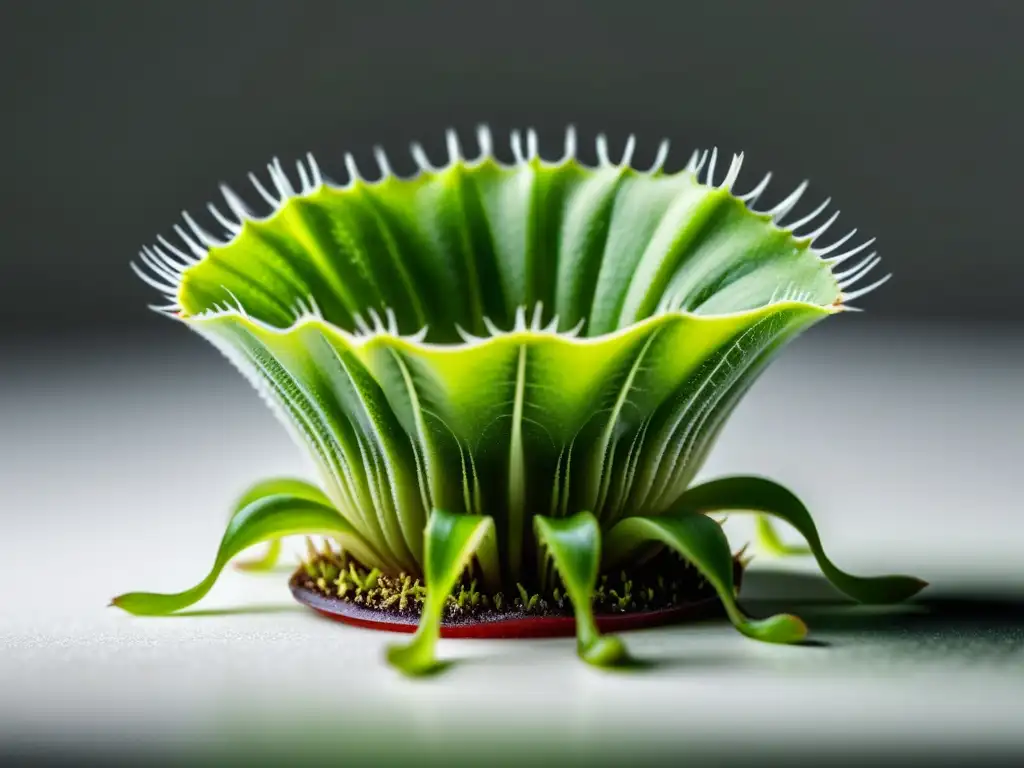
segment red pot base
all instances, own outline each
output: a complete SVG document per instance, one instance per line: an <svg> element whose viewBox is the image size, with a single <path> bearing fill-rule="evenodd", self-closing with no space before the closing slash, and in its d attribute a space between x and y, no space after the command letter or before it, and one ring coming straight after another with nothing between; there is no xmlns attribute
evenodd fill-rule
<svg viewBox="0 0 1024 768"><path fill-rule="evenodd" d="M575 620L572 616L554 615L533 615L521 613L486 615L463 620L446 620L442 622L441 637L467 639L532 638L571 637L575 635ZM328 618L353 626L383 631L411 633L416 630L418 618L369 608L335 597L330 597L293 583L290 588L296 600ZM608 614L594 614L600 631L609 633L674 624L717 616L723 613L721 604L716 597L706 599L665 609Z"/></svg>

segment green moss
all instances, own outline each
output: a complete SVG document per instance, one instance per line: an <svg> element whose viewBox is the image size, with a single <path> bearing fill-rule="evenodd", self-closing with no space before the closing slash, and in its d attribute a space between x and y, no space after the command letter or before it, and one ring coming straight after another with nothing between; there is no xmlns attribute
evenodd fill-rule
<svg viewBox="0 0 1024 768"><path fill-rule="evenodd" d="M388 575L375 568L367 568L346 552L334 549L327 541L319 551L307 538L307 555L291 579L292 585L318 592L327 597L345 600L364 607L407 616L419 616L427 589L420 579L404 573ZM622 613L664 609L712 598L716 593L690 563L665 550L644 565L629 572L622 570L601 575L593 599L594 610L598 613ZM495 593L483 591L474 577L466 576L448 596L445 611L446 619L468 619L486 614L570 615L572 611L570 602L561 583L556 579L549 589L529 588L521 583L514 584L513 589ZM736 567L740 571L743 563L737 554Z"/></svg>

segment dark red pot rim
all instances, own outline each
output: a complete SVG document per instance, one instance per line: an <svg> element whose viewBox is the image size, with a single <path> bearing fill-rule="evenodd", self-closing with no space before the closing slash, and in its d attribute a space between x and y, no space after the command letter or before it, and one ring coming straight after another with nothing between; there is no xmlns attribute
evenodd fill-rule
<svg viewBox="0 0 1024 768"><path fill-rule="evenodd" d="M523 614L485 616L470 620L444 620L441 629L441 637L465 639L494 639L572 637L576 634L575 619L571 616L535 616ZM342 599L326 596L318 592L293 584L291 590L296 600L328 618L353 626L382 631L413 633L417 626L417 618L371 609ZM595 618L600 631L608 633L667 625L714 617L722 614L721 604L716 597L665 609L609 614L596 614Z"/></svg>

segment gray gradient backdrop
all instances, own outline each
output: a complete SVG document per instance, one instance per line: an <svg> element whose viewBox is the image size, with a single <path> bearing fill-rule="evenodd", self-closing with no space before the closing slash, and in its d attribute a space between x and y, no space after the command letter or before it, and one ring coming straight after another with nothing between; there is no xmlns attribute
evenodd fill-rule
<svg viewBox="0 0 1024 768"><path fill-rule="evenodd" d="M474 762L476 737L493 748L487 764L572 757L592 765L774 756L820 765L822 755L970 757L974 763L1024 749L1024 573L1019 560L1024 531L1016 480L1024 447L1024 352L1017 316L1024 261L1019 252L1024 2L895 0L399 2L0 1L0 148L4 153L0 240L0 760L152 760L231 754L280 762L311 745L333 758ZM539 129L542 152L555 153L569 121L585 136L607 130L614 153L636 132L640 163L668 136L677 167L695 146L747 152L741 189L772 169L775 200L806 177L813 183L800 211L830 195L843 213L835 230L874 236L894 280L861 303L869 312L828 322L786 352L737 412L708 468L710 474L756 472L777 476L810 500L835 558L855 571L909 570L933 582L925 601L903 613L850 612L804 570L752 572L745 595L753 611L775 596L807 617L820 647L778 648L749 643L718 624L633 634L630 648L655 664L634 676L602 676L571 662L572 642L443 644L445 655L465 659L448 677L415 686L397 678L381 664L382 636L329 625L291 603L282 575L254 581L229 572L196 614L181 620L136 620L103 608L110 595L131 588L181 588L204 570L233 494L259 476L303 470L299 456L241 379L201 340L144 308L155 297L127 268L138 247L169 231L184 207L201 219L221 180L255 201L244 175L277 155L287 162L312 149L329 174L343 177L342 153L350 149L369 173L374 143L385 146L398 170L412 170L406 144L419 139L438 160L449 125L470 134L480 120L504 135L512 127Z"/></svg>
<svg viewBox="0 0 1024 768"><path fill-rule="evenodd" d="M854 227L879 238L880 251L900 280L870 303L876 317L1015 320L1023 270L1018 226L1024 123L1020 78L1024 68L1024 2L933 0L720 0L713 2L570 0L511 2L131 2L6 2L0 26L0 135L5 152L0 253L0 324L6 332L103 325L117 329L160 326L137 310L149 294L126 269L126 261L157 233L168 233L183 207L202 218L220 180L249 192L244 176L276 155L289 161L312 149L326 169L342 177L342 153L350 149L369 170L373 142L388 148L397 166L409 166L406 143L417 138L439 154L448 125L468 131L483 119L499 131L535 125L545 147L558 148L565 123L574 121L585 135L607 130L615 152L631 131L639 136L638 161L653 153L662 135L673 139L677 164L696 146L746 152L750 185L767 169L776 172L775 195L782 195L805 177L812 180L807 207L829 195L843 212L835 233Z"/></svg>

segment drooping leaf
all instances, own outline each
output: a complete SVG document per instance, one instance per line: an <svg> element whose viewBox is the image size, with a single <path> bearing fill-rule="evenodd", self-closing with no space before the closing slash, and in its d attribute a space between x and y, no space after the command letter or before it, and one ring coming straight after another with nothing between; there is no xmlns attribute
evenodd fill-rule
<svg viewBox="0 0 1024 768"><path fill-rule="evenodd" d="M534 523L538 538L552 559L572 603L576 623L578 653L582 659L596 666L610 666L623 662L627 657L625 646L619 638L599 633L593 614L592 601L596 586L601 555L601 535L598 521L591 513L582 512L567 518L534 517Z"/></svg>
<svg viewBox="0 0 1024 768"><path fill-rule="evenodd" d="M232 517L223 536L212 567L207 576L193 587L182 592L168 594L144 592L127 593L114 598L111 604L135 615L158 615L172 613L194 604L207 594L228 562L236 555L255 544L294 534L315 534L339 536L349 540L358 539L356 531L334 508L308 498L287 494L261 496Z"/></svg>
<svg viewBox="0 0 1024 768"><path fill-rule="evenodd" d="M266 496L285 494L310 499L331 507L331 502L319 488L303 480L292 478L270 478L256 483L242 493L232 506L231 517L250 504ZM273 539L269 544L263 555L257 558L236 561L235 566L240 569L253 572L270 570L277 564L282 547L281 539Z"/></svg>
<svg viewBox="0 0 1024 768"><path fill-rule="evenodd" d="M727 538L718 522L699 514L672 513L656 517L629 517L618 523L607 535L609 546L624 551L640 548L653 541L667 545L695 566L716 591L730 619L739 631L751 638L773 643L790 643L802 640L806 636L807 626L797 617L786 614L779 614L765 619L755 620L748 618L736 603L736 590L733 577L733 559Z"/></svg>
<svg viewBox="0 0 1024 768"><path fill-rule="evenodd" d="M755 518L755 545L760 552L771 557L786 557L810 555L813 551L805 545L795 545L785 542L767 516L759 514Z"/></svg>
<svg viewBox="0 0 1024 768"><path fill-rule="evenodd" d="M479 553L482 564L495 562L496 552L493 520L488 517L450 513L436 508L429 517L424 535L424 573L426 592L418 629L409 643L388 647L387 660L405 674L418 675L430 673L439 667L435 652L445 605L451 593L474 555ZM484 565L485 571L489 569L493 577L494 570Z"/></svg>
<svg viewBox="0 0 1024 768"><path fill-rule="evenodd" d="M689 489L679 500L678 508L703 513L726 510L758 512L775 516L793 526L806 540L822 572L835 587L857 601L869 604L883 604L899 602L910 598L926 586L926 582L911 576L895 575L860 577L844 572L834 565L825 553L816 527L806 507L790 490L768 479L751 476L738 476L718 479Z"/></svg>

